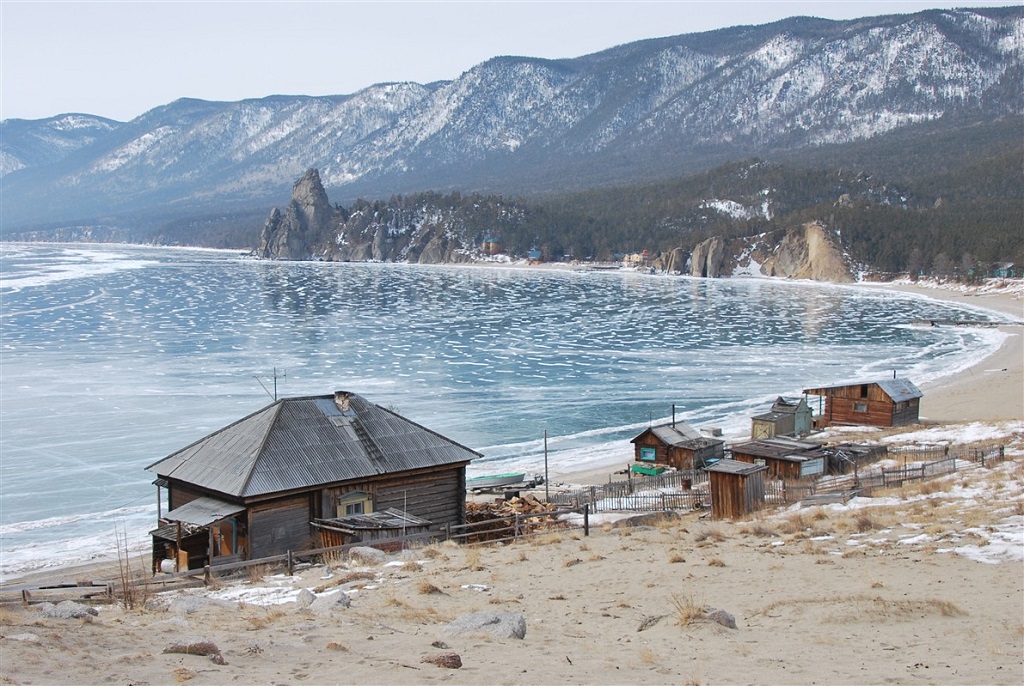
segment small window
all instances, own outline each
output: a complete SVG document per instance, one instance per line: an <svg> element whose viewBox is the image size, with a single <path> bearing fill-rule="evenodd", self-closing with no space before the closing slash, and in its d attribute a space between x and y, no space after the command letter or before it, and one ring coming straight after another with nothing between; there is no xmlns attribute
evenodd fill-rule
<svg viewBox="0 0 1024 686"><path fill-rule="evenodd" d="M345 506L345 512L346 516L355 515L364 513L364 502L360 501L361 502L350 503Z"/></svg>
<svg viewBox="0 0 1024 686"><path fill-rule="evenodd" d="M656 449L652 447L640 447L640 459L643 461L656 461Z"/></svg>
<svg viewBox="0 0 1024 686"><path fill-rule="evenodd" d="M867 403L854 403L854 411L860 413L867 412Z"/></svg>
<svg viewBox="0 0 1024 686"><path fill-rule="evenodd" d="M352 491L340 496L336 496L335 507L337 517L349 516L370 513L374 511L373 506L373 494L362 491Z"/></svg>
<svg viewBox="0 0 1024 686"><path fill-rule="evenodd" d="M869 384L864 384L860 386L860 398L869 398Z"/></svg>

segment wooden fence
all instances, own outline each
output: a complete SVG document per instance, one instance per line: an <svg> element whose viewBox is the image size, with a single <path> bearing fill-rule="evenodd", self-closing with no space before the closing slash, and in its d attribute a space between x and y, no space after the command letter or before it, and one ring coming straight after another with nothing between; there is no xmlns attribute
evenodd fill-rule
<svg viewBox="0 0 1024 686"><path fill-rule="evenodd" d="M856 495L869 495L874 489L899 488L906 482L925 479L959 471L961 462L969 462L985 466L1005 460L1005 449L1002 444L983 448L961 446L953 448L942 447L921 449L915 448L889 449L888 458L904 462L904 467L865 474L847 474L839 476L825 477L811 483L776 481L766 483L765 502L772 504L785 504L803 501L818 503L844 501Z"/></svg>
<svg viewBox="0 0 1024 686"><path fill-rule="evenodd" d="M708 472L701 470L680 470L651 476L637 477L601 485L550 494L549 502L571 508L590 507L590 512L605 512L618 510L635 511L661 511L669 509L695 509L710 505L710 497L705 487L708 482ZM670 492L655 492L663 489Z"/></svg>

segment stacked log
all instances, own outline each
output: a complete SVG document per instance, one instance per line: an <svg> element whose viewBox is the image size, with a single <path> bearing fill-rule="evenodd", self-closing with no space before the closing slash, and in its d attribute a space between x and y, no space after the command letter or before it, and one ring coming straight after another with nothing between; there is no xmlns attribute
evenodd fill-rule
<svg viewBox="0 0 1024 686"><path fill-rule="evenodd" d="M493 502L466 502L466 523L472 525L473 534L468 537L469 542L515 538L532 532L538 528L549 526L556 523L552 518L530 515L541 515L558 509L554 504L542 502L530 494L523 496L517 496L507 499L499 499Z"/></svg>

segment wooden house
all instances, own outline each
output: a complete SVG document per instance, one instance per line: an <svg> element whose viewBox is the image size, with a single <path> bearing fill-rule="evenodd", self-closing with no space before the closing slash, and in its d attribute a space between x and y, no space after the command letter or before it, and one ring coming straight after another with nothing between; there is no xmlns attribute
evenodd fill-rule
<svg viewBox="0 0 1024 686"><path fill-rule="evenodd" d="M827 456L821 451L822 443L776 437L776 438L758 440L731 446L732 460L752 464L764 465L767 470L766 477L770 479L795 480L817 476L825 473L828 465Z"/></svg>
<svg viewBox="0 0 1024 686"><path fill-rule="evenodd" d="M729 459L723 459L708 468L713 519L733 519L740 518L757 510L763 505L765 490L765 475L767 468L763 465L750 464Z"/></svg>
<svg viewBox="0 0 1024 686"><path fill-rule="evenodd" d="M187 568L257 558L313 547L318 538L310 527L313 520L351 517L391 509L425 520L434 531L465 522L465 468L478 453L352 393L338 392L332 395L282 399L211 434L145 468L157 475L160 526L153 533L155 568Z"/></svg>
<svg viewBox="0 0 1024 686"><path fill-rule="evenodd" d="M673 423L650 427L630 441L635 447L635 461L641 465L661 465L673 467L677 469L697 469L724 457L724 441L704 436L698 431L684 422Z"/></svg>
<svg viewBox="0 0 1024 686"><path fill-rule="evenodd" d="M504 246L500 239L493 237L485 237L482 243L482 250L485 255L492 255L490 256L501 254L504 250Z"/></svg>
<svg viewBox="0 0 1024 686"><path fill-rule="evenodd" d="M812 412L804 398L789 399L779 396L772 406L770 411L752 418L751 438L755 440L783 436L800 436L808 434L813 427Z"/></svg>
<svg viewBox="0 0 1024 686"><path fill-rule="evenodd" d="M919 409L922 393L910 380L893 378L877 381L851 383L803 390L805 395L818 396L819 404L816 426L845 425L861 425L883 427L901 426L919 422Z"/></svg>

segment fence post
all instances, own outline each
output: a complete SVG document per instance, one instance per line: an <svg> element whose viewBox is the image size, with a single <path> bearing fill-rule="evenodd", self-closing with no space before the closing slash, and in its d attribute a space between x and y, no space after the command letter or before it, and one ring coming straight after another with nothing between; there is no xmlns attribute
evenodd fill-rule
<svg viewBox="0 0 1024 686"><path fill-rule="evenodd" d="M211 582L212 578L211 572L211 568L209 564L204 566L204 575L203 580L204 586L209 586Z"/></svg>
<svg viewBox="0 0 1024 686"><path fill-rule="evenodd" d="M288 576L293 576L293 560L292 551L288 549L287 554L287 572Z"/></svg>
<svg viewBox="0 0 1024 686"><path fill-rule="evenodd" d="M663 512L667 510L666 503L666 497L664 493L661 493L661 508Z"/></svg>
<svg viewBox="0 0 1024 686"><path fill-rule="evenodd" d="M450 541L451 539L451 527L450 523L446 523L445 526L445 531L446 541Z"/></svg>
<svg viewBox="0 0 1024 686"><path fill-rule="evenodd" d="M584 533L585 537L589 536L589 503L584 506Z"/></svg>
<svg viewBox="0 0 1024 686"><path fill-rule="evenodd" d="M514 521L513 540L518 540L520 534L520 530L519 513L515 511L514 516Z"/></svg>

